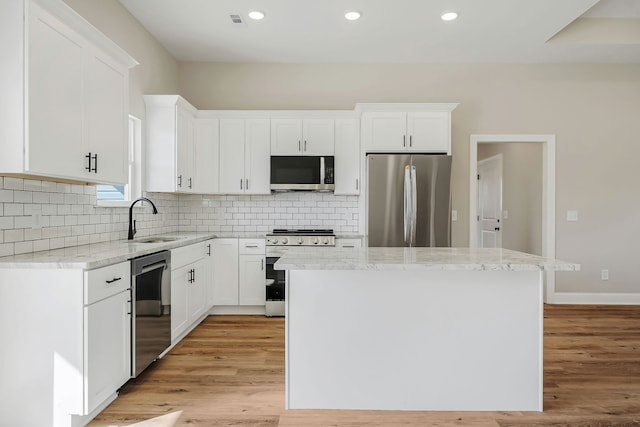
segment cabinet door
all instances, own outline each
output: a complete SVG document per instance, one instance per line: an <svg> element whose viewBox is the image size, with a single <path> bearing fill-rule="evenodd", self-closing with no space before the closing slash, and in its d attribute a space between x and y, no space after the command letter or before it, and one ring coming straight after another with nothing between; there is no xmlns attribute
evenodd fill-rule
<svg viewBox="0 0 640 427"><path fill-rule="evenodd" d="M266 280L264 267L265 255L260 254L258 255L240 255L239 268L239 305L265 305L266 293Z"/></svg>
<svg viewBox="0 0 640 427"><path fill-rule="evenodd" d="M302 120L298 119L271 119L271 155L299 155L303 153L302 140Z"/></svg>
<svg viewBox="0 0 640 427"><path fill-rule="evenodd" d="M176 108L176 139L177 161L178 191L185 192L194 192L194 153L193 142L194 138L193 123L194 119L190 112L178 105Z"/></svg>
<svg viewBox="0 0 640 427"><path fill-rule="evenodd" d="M189 319L187 301L187 293L188 291L191 266L192 265L188 264L171 271L171 335L172 343L175 343L177 338L185 330L189 323Z"/></svg>
<svg viewBox="0 0 640 427"><path fill-rule="evenodd" d="M76 34L34 4L30 2L31 12L29 23L28 72L28 107L29 127L25 169L30 172L55 176L84 179L87 163L83 151L83 103L84 57L83 42Z"/></svg>
<svg viewBox="0 0 640 427"><path fill-rule="evenodd" d="M128 69L123 68L107 56L96 49L90 49L88 52L86 80L86 154L92 153L92 169L84 173L89 179L107 183L119 183L123 184L128 182L128 122L127 118L128 104Z"/></svg>
<svg viewBox="0 0 640 427"><path fill-rule="evenodd" d="M194 122L194 146L195 176L193 184L194 191L199 194L210 194L219 192L219 176L218 172L219 166L219 121L216 119L204 118L196 118Z"/></svg>
<svg viewBox="0 0 640 427"><path fill-rule="evenodd" d="M270 194L270 119L247 119L245 129L246 134L245 145L245 192L249 194Z"/></svg>
<svg viewBox="0 0 640 427"><path fill-rule="evenodd" d="M339 119L335 121L335 187L334 194L339 195L358 195L360 192L360 166L359 121L356 119Z"/></svg>
<svg viewBox="0 0 640 427"><path fill-rule="evenodd" d="M417 112L407 114L407 131L409 138L408 149L412 151L425 152L441 152L446 153L450 151L450 137L449 112Z"/></svg>
<svg viewBox="0 0 640 427"><path fill-rule="evenodd" d="M220 119L220 157L219 161L220 169L220 193L225 194L239 194L244 192L245 184L244 168L245 126L243 119Z"/></svg>
<svg viewBox="0 0 640 427"><path fill-rule="evenodd" d="M214 305L238 305L238 239L215 239L212 246L213 256L213 299Z"/></svg>
<svg viewBox="0 0 640 427"><path fill-rule="evenodd" d="M403 151L407 149L408 142L406 132L406 113L402 112L369 112L362 114L362 136L365 150L368 152L373 151Z"/></svg>
<svg viewBox="0 0 640 427"><path fill-rule="evenodd" d="M119 388L130 378L131 370L131 327L130 304L130 291L126 290L110 297L84 307L85 329L85 360L84 375L86 380L85 395L85 414L89 413Z"/></svg>
<svg viewBox="0 0 640 427"><path fill-rule="evenodd" d="M190 264L191 276L191 282L188 282L187 301L187 309L189 318L188 323L190 325L204 314L206 306L206 287L210 271L208 268L208 264L203 258L196 263Z"/></svg>
<svg viewBox="0 0 640 427"><path fill-rule="evenodd" d="M335 151L334 146L334 119L305 119L303 122L303 140L302 147L304 155L333 155Z"/></svg>
<svg viewBox="0 0 640 427"><path fill-rule="evenodd" d="M213 270L214 266L213 257L213 245L214 239L205 242L205 247L206 255L204 259L207 265L207 283L205 284L205 288L206 310L208 310L214 305L213 296L214 298L213 289L213 285L214 281Z"/></svg>

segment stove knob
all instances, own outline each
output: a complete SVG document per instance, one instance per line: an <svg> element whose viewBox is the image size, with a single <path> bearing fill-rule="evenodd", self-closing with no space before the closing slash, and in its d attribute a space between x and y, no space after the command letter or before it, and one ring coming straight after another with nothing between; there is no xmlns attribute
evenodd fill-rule
<svg viewBox="0 0 640 427"><path fill-rule="evenodd" d="M298 238L297 242L300 246L301 245L303 244L303 240L302 238Z"/></svg>
<svg viewBox="0 0 640 427"><path fill-rule="evenodd" d="M313 241L313 244L317 245L319 242L319 240L316 236Z"/></svg>
<svg viewBox="0 0 640 427"><path fill-rule="evenodd" d="M275 238L270 241L274 244L277 244L278 243L278 239L276 238Z"/></svg>
<svg viewBox="0 0 640 427"><path fill-rule="evenodd" d="M286 245L287 243L288 245L288 240L287 238L283 238L282 240L282 244Z"/></svg>
<svg viewBox="0 0 640 427"><path fill-rule="evenodd" d="M323 242L326 246L329 242L328 238L325 238L323 241Z"/></svg>

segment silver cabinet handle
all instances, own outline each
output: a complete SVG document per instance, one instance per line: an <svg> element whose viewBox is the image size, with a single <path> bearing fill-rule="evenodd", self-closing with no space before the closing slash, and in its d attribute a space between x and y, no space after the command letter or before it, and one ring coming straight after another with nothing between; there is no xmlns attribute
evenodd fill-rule
<svg viewBox="0 0 640 427"><path fill-rule="evenodd" d="M245 189L248 190L249 188L249 180L247 179L245 179Z"/></svg>
<svg viewBox="0 0 640 427"><path fill-rule="evenodd" d="M409 146L412 147L412 135L410 135L409 140Z"/></svg>
<svg viewBox="0 0 640 427"><path fill-rule="evenodd" d="M406 147L406 135L403 135L403 147Z"/></svg>
<svg viewBox="0 0 640 427"><path fill-rule="evenodd" d="M109 284L113 283L122 279L122 277L117 277L110 280L106 280L106 283Z"/></svg>
<svg viewBox="0 0 640 427"><path fill-rule="evenodd" d="M261 259L261 270L264 271L264 259Z"/></svg>
<svg viewBox="0 0 640 427"><path fill-rule="evenodd" d="M302 151L301 146L301 141L300 140L298 141L299 145L299 151Z"/></svg>
<svg viewBox="0 0 640 427"><path fill-rule="evenodd" d="M355 180L356 184L356 190L359 190L359 179L357 179Z"/></svg>
<svg viewBox="0 0 640 427"><path fill-rule="evenodd" d="M243 187L243 179L240 179L240 188L242 191Z"/></svg>
<svg viewBox="0 0 640 427"><path fill-rule="evenodd" d="M178 187L182 187L182 175L179 175L178 178Z"/></svg>
<svg viewBox="0 0 640 427"><path fill-rule="evenodd" d="M211 244L207 244L207 255L210 256L211 256Z"/></svg>
<svg viewBox="0 0 640 427"><path fill-rule="evenodd" d="M304 150L306 153L307 149L307 142L305 139L304 144Z"/></svg>
<svg viewBox="0 0 640 427"><path fill-rule="evenodd" d="M188 188L191 189L192 187L192 179L190 176L189 181L189 183Z"/></svg>
<svg viewBox="0 0 640 427"><path fill-rule="evenodd" d="M258 245L253 245L245 244L245 248L258 248Z"/></svg>

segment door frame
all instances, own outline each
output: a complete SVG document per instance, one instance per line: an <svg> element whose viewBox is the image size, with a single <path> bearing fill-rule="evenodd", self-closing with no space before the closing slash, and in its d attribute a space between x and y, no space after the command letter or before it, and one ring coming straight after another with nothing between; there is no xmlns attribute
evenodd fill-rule
<svg viewBox="0 0 640 427"><path fill-rule="evenodd" d="M469 247L478 248L477 235L477 223L476 219L477 209L477 152L478 144L485 143L524 143L529 142L542 143L542 256L551 259L555 258L555 202L556 198L555 179L555 150L556 138L553 134L471 134L470 139L469 164L470 168L469 183ZM552 302L556 301L555 282L555 271L545 271L545 293L545 302Z"/></svg>
<svg viewBox="0 0 640 427"><path fill-rule="evenodd" d="M500 181L500 208L498 213L499 217L500 237L496 241L496 247L502 247L502 232L504 231L503 210L503 156L502 152L484 159L477 161L477 167L486 162L495 161L499 161ZM480 242L482 238L482 227L476 227L476 246L480 247ZM479 200L480 193L479 184L480 181L477 178L476 183L477 196L476 200ZM476 212L478 209L478 205L476 205ZM476 221L477 224L480 221Z"/></svg>

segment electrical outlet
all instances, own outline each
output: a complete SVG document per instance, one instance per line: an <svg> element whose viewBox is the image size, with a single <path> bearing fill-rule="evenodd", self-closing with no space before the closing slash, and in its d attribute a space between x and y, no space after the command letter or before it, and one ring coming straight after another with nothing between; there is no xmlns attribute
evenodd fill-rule
<svg viewBox="0 0 640 427"><path fill-rule="evenodd" d="M504 210L503 213L503 219L508 219L509 217L509 212L508 210Z"/></svg>
<svg viewBox="0 0 640 427"><path fill-rule="evenodd" d="M606 281L609 279L609 273L608 269L602 269L601 272L601 280Z"/></svg>
<svg viewBox="0 0 640 427"><path fill-rule="evenodd" d="M451 213L451 220L453 221L457 221L458 217L458 213L457 210L452 210Z"/></svg>
<svg viewBox="0 0 640 427"><path fill-rule="evenodd" d="M566 216L567 221L569 221L573 222L578 221L578 211L576 210L568 210Z"/></svg>

